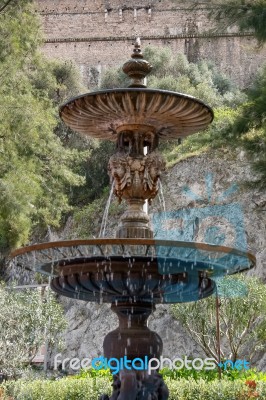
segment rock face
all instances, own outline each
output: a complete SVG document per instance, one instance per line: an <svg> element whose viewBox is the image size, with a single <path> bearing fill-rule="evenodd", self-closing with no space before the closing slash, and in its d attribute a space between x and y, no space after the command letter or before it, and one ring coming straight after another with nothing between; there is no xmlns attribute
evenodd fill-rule
<svg viewBox="0 0 266 400"><path fill-rule="evenodd" d="M62 358L66 357L73 358L77 357L81 359L89 357L91 359L99 356L103 354L102 346L103 344L103 339L108 332L116 328L118 324L116 316L110 310L109 305L99 305L91 303L79 302L67 299L61 299L66 310L66 316L69 322L69 326L65 336L67 350L62 353ZM182 355L190 355L196 356L198 352L195 345L191 342L178 322L171 317L169 311L169 306L159 305L156 311L151 317L149 321L149 328L160 334L164 344L164 355L172 357L173 353L177 356Z"/></svg>
<svg viewBox="0 0 266 400"><path fill-rule="evenodd" d="M220 205L225 206L225 210L233 204L237 204L242 213L244 224L244 231L247 241L248 249L256 255L257 261L257 267L248 273L261 277L265 282L266 278L266 240L265 236L266 216L266 194L258 189L246 187L243 183L254 179L253 173L243 152L228 154L220 150L215 154L207 154L200 156L186 159L167 171L163 178L163 191L165 195L165 202L167 211L209 207L211 219L211 210ZM117 325L116 317L110 310L108 305L101 305L76 301L64 298L63 302L69 322L69 326L65 335L66 345L66 350L62 353L64 357L92 358L101 354L103 339L107 332L114 329ZM161 336L164 346L163 356L169 357L196 356L202 354L177 321L171 317L168 305L158 305L156 312L149 318L149 328L155 331ZM224 242L227 246L234 245L234 222L228 218L226 212L221 220L214 220L221 229L224 235ZM151 212L161 212L158 199L152 207ZM266 359L261 359L259 364L261 368L266 365ZM209 224L203 225L203 230L208 228ZM109 225L114 225L112 220ZM230 230L226 230L229 225Z"/></svg>
<svg viewBox="0 0 266 400"><path fill-rule="evenodd" d="M256 255L257 261L257 266L255 270L250 271L250 274L255 274L266 280L266 239L265 235L266 217L266 193L256 188L249 188L244 184L255 180L254 173L251 169L248 161L241 150L238 154L230 155L224 154L220 151L215 154L207 154L200 157L194 157L177 164L169 171L165 178L165 192L168 196L165 196L166 210L184 209L194 207L209 207L211 213L213 208L215 213L215 206L220 205L227 206L230 210L230 205L234 204L238 205L243 217L243 222L247 244L246 250L249 250ZM225 245L235 247L233 230L237 227L231 226L229 230L224 232L226 236L224 243ZM227 224L226 212L223 217L223 221L216 221L219 226ZM232 225L232 223L228 218L228 225ZM189 190L182 190L187 187Z"/></svg>

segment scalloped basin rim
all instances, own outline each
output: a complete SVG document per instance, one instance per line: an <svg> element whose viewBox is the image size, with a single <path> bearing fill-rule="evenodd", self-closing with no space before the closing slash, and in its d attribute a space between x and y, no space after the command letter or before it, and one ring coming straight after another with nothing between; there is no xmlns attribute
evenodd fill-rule
<svg viewBox="0 0 266 400"><path fill-rule="evenodd" d="M66 125L78 133L104 140L116 141L120 130L122 126L145 125L154 127L158 135L161 139L174 139L187 136L205 129L212 121L214 116L212 109L207 105L201 101L191 96L175 92L163 90L138 88L126 88L122 89L112 89L84 94L72 99L60 107L60 116Z"/></svg>
<svg viewBox="0 0 266 400"><path fill-rule="evenodd" d="M214 117L214 113L212 109L212 108L202 101L193 96L186 94L178 92L171 91L159 89L145 88L115 88L113 89L109 89L101 90L93 92L85 93L78 96L72 98L60 106L59 109L60 115L64 108L69 106L74 102L79 99L81 99L85 97L87 97L112 93L141 92L152 93L156 94L157 93L190 99L202 105L208 109L212 116L212 121Z"/></svg>
<svg viewBox="0 0 266 400"><path fill-rule="evenodd" d="M13 258L17 256L36 251L61 247L72 247L86 245L94 246L109 245L122 245L142 246L140 245L153 246L178 247L195 248L206 251L221 253L228 253L248 258L254 268L256 261L256 257L252 253L234 248L223 246L205 243L178 241L167 240L145 239L109 238L99 238L97 239L88 239L72 240L47 242L35 244L17 249L10 254L10 258Z"/></svg>

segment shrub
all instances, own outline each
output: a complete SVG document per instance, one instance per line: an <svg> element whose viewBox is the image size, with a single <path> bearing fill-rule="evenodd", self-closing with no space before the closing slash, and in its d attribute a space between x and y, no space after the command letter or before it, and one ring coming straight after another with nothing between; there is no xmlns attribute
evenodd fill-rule
<svg viewBox="0 0 266 400"><path fill-rule="evenodd" d="M91 378L86 378L74 379L64 378L58 381L38 380L30 382L21 380L6 383L1 387L5 389L5 395L1 399L6 400L10 399L19 400L98 400L99 395L105 393L111 394L111 385L109 379L104 377L100 378ZM232 381L228 380L215 380L208 382L202 379L197 380L191 379L180 379L174 380L166 377L165 380L170 392L169 400L242 400L251 399L264 400L266 397L266 381L261 381L249 380L245 381L239 380Z"/></svg>

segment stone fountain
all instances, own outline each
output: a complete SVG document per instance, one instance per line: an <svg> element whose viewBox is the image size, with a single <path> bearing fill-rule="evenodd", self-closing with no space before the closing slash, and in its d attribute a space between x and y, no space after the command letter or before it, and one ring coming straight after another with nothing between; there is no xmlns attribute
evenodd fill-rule
<svg viewBox="0 0 266 400"><path fill-rule="evenodd" d="M123 65L123 70L133 81L128 88L107 90L90 93L72 99L61 107L60 115L65 124L75 131L92 137L116 142L116 151L109 161L108 170L118 201L125 200L128 206L126 211L122 216L114 238L62 241L37 244L19 249L12 254L18 264L52 276L51 287L58 294L80 300L111 303L111 309L118 316L119 326L105 337L103 343L104 357L120 359L126 356L128 360L160 358L163 347L162 341L158 334L148 329L147 320L157 304L196 301L211 295L215 289L215 277L231 274L253 267L255 263L254 256L238 249L203 243L162 240L156 240L150 225L149 217L143 209L145 201L151 202L158 192L158 182L166 164L158 151L159 140L182 138L204 129L212 122L213 113L210 107L190 96L174 92L145 88L145 78L152 68L149 62L143 59L138 39L130 60ZM158 371L151 373L137 368L130 370L124 368L114 376L112 400L167 400L169 392ZM103 395L101 400L108 400L109 396Z"/></svg>

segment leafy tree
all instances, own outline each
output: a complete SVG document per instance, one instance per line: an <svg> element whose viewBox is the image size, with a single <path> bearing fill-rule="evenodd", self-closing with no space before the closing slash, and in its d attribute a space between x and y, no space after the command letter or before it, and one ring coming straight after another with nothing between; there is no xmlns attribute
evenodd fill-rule
<svg viewBox="0 0 266 400"><path fill-rule="evenodd" d="M248 100L240 109L240 114L234 123L231 135L234 138L239 139L252 160L253 166L259 177L254 181L255 185L259 185L263 188L266 188L266 111L265 107L266 101L266 67L264 67L258 75L252 87L248 91Z"/></svg>
<svg viewBox="0 0 266 400"><path fill-rule="evenodd" d="M218 72L214 65L210 62L202 61L198 63L190 63L185 55L181 54L174 54L170 48L159 48L152 46L147 46L143 52L144 57L153 65L153 70L148 76L148 87L153 88L164 89L189 94L199 98L213 107L230 106L236 106L242 103L245 97L232 83L224 74ZM119 68L116 70L112 69L106 72L102 80L102 88L124 87L128 86L128 79Z"/></svg>
<svg viewBox="0 0 266 400"><path fill-rule="evenodd" d="M240 107L233 123L228 125L224 138L231 140L233 145L242 145L252 161L252 164L257 174L257 179L252 183L262 188L266 188L266 137L265 114L266 88L266 67L263 65L258 74L252 87L247 90L247 100L242 107ZM233 25L238 26L240 31L244 31L251 30L261 46L266 42L266 0L214 0L212 3L212 8L208 16L218 23L218 28L226 28ZM200 3L196 1L194 6Z"/></svg>
<svg viewBox="0 0 266 400"><path fill-rule="evenodd" d="M258 278L248 278L241 275L236 278L228 277L224 279L225 283L220 290L220 300L219 314L220 312L221 353L222 357L234 361L239 358L244 358L252 360L259 351L265 350L266 338L266 296L265 285L260 282ZM194 303L178 304L172 306L172 312L175 319L179 320L186 329L193 340L198 344L208 357L214 357L218 362L218 351L216 337L216 298L212 296ZM245 293L238 297L232 296L236 291L237 285L246 285Z"/></svg>
<svg viewBox="0 0 266 400"><path fill-rule="evenodd" d="M0 306L1 310L0 317L0 323L1 327L0 334L0 372L11 376L15 376L19 374L23 368L28 365L35 356L41 345L46 342L51 346L60 344L61 340L60 333L66 328L66 321L63 315L63 310L60 304L56 301L55 297L49 290L29 289L18 290L9 288L2 283L0 285Z"/></svg>
<svg viewBox="0 0 266 400"><path fill-rule="evenodd" d="M239 27L240 32L252 30L259 44L262 45L266 40L266 26L265 22L266 18L266 0L228 0L224 1L220 0L215 0L211 3L213 7L209 14L209 16L218 22L218 26L224 28L235 25Z"/></svg>
<svg viewBox="0 0 266 400"><path fill-rule="evenodd" d="M72 204L76 206L78 213L80 207L84 206L93 201L104 195L105 189L109 186L110 180L107 172L107 168L109 159L115 150L115 145L113 142L105 141L92 141L88 144L90 147L90 155L81 165L79 169L79 173L84 176L86 180L85 186L73 188L72 195Z"/></svg>
<svg viewBox="0 0 266 400"><path fill-rule="evenodd" d="M69 197L72 187L83 184L84 180L78 173L78 166L84 154L74 148L67 147L54 132L55 129L60 130L58 126L58 107L57 102L68 96L70 86L75 91L79 90L71 80L70 66L66 64L61 65L57 62L47 62L38 51L41 41L39 22L31 1L24 0L11 2L0 15L0 169L0 251L5 254L14 247L27 243L35 226L59 225L62 214L70 210Z"/></svg>

